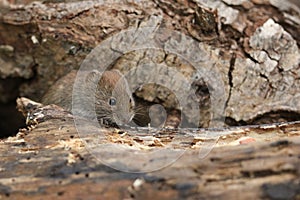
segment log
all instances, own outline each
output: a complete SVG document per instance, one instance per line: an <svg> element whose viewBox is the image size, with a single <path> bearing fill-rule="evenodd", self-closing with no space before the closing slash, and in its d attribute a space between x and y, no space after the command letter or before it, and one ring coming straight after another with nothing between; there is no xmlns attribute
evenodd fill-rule
<svg viewBox="0 0 300 200"><path fill-rule="evenodd" d="M108 151L101 149L112 157L103 159L89 149L89 141L99 140L99 129L86 122L85 126L89 132L85 136L78 134L78 128L74 124L74 117L57 106L49 106L43 107L23 98L18 100L19 108L24 112L28 112L28 123L31 124L30 128L21 130L16 137L11 137L1 141L0 146L1 155L0 194L2 199L51 199L55 198L66 199L151 199L155 197L161 199L274 199L298 199L300 194L299 188L300 122L270 126L242 127L219 131L222 135L212 150L207 156L201 157L201 150L216 131L211 129L205 138L203 135L204 129L194 130L182 129L180 133L173 130L162 130L154 135L148 133L149 129L140 130L132 135L119 132L113 129L101 128L106 137L105 143L116 145ZM144 163L142 168L131 168L130 164L140 162L138 153L145 153L146 157L151 156L150 152L166 148L169 142L176 139L176 148L185 151L177 159L169 160L173 153L157 156ZM246 144L232 142L246 136L256 137L257 141ZM127 158L118 160L119 147L129 148L121 153ZM136 152L137 157L128 161L133 150ZM111 168L116 161L115 169ZM148 141L152 136L153 142Z"/></svg>
<svg viewBox="0 0 300 200"><path fill-rule="evenodd" d="M74 69L82 69L84 64L89 62L93 68L116 68L126 74L135 95L144 101L161 104L168 110L180 110L181 104L180 98L187 102L185 107L193 107L193 102L199 104L199 109L188 109L183 112L186 120L195 127L217 127L225 121L225 125L273 122L271 118L272 114L289 113L289 120L294 120L299 117L299 61L300 56L297 44L299 44L299 9L293 1L286 3L273 0L262 1L258 0L233 2L228 0L211 2L202 0L194 1L174 1L157 0L144 2L131 2L113 1L108 4L98 1L52 3L43 3L37 2L25 5L14 5L7 8L0 16L0 47L2 68L0 74L1 79L20 78L24 81L16 85L20 96L26 96L37 101L58 78ZM2 97L2 102L16 98L16 94L9 87ZM187 91L184 82L188 82L196 96L191 98L189 93L182 97L178 94ZM142 83L154 81L161 84L167 77L169 85L145 85L140 89ZM136 34L136 44L131 43L134 35L125 35L129 29ZM156 74L168 74L157 81ZM88 55L95 55L99 58L90 61ZM183 77L174 76L178 70ZM200 116L201 120L195 122L195 118ZM282 120L278 116L275 121ZM0 88L7 88L2 84Z"/></svg>
<svg viewBox="0 0 300 200"><path fill-rule="evenodd" d="M167 74L169 87L162 87L150 84L133 92L138 100L162 105L169 111L180 110L181 105L176 100L176 93L186 94L181 102L187 103L182 115L192 128L183 127L158 129L148 128L106 129L93 122L78 118L54 105L42 105L24 98L18 99L18 106L26 119L27 127L20 130L16 136L0 139L1 160L0 171L0 199L87 199L149 199L155 197L161 199L300 199L299 183L300 131L299 87L299 5L297 1L256 0L242 1L221 0L217 1L195 0L168 1L164 0L142 1L112 1L108 4L101 1L65 1L58 3L54 0L43 3L37 2L16 5L11 2L0 1L0 80L1 103L12 102L18 96L26 96L37 101L58 78L74 69L80 69L85 64L103 64L102 69L118 69L125 74L134 90L143 80L152 81L160 74ZM221 127L227 125L255 124L268 123L265 125L241 126L230 128ZM189 97L187 88L196 92L193 98ZM13 82L13 87L7 88L8 80ZM96 59L86 59L94 53ZM182 76L175 75L174 69L180 72ZM181 86L188 83L189 86L182 90ZM148 47L155 44L158 49L144 47ZM193 109L195 101L199 106ZM138 48L132 50L128 46Z"/></svg>

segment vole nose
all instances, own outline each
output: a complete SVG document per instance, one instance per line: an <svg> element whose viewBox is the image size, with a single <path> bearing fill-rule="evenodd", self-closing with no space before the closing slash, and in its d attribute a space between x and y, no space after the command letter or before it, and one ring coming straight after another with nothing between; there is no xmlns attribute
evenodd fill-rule
<svg viewBox="0 0 300 200"><path fill-rule="evenodd" d="M134 113L130 113L125 119L124 117L124 123L126 123L127 124L131 122L134 116Z"/></svg>
<svg viewBox="0 0 300 200"><path fill-rule="evenodd" d="M130 113L128 114L122 115L117 117L117 121L116 119L117 124L121 125L128 124L131 122L134 116L134 113Z"/></svg>

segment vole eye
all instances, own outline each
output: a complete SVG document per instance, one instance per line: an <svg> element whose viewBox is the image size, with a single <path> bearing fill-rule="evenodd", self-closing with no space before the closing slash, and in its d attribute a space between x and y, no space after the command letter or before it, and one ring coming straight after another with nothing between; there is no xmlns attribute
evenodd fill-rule
<svg viewBox="0 0 300 200"><path fill-rule="evenodd" d="M113 97L112 96L109 100L109 105L111 106L115 106L117 102L117 100Z"/></svg>

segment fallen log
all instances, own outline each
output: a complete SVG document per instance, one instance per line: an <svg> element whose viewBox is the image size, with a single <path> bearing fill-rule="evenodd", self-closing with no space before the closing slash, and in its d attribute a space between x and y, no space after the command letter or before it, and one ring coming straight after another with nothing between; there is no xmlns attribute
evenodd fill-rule
<svg viewBox="0 0 300 200"><path fill-rule="evenodd" d="M117 170L111 168L115 161L113 157L103 161L98 155L91 151L87 141L96 140L99 136L97 132L98 128L94 127L87 122L85 126L89 132L85 137L79 134L74 123L74 117L56 106L41 107L25 99L19 99L19 107L28 113L28 122L32 127L21 130L16 137L11 137L1 141L0 146L1 155L0 194L2 199L51 199L56 198L67 199L74 198L83 199L87 198L98 199L108 198L113 199L149 199L154 197L168 199L229 199L239 199L243 198L256 199L299 199L300 149L300 123L280 124L267 127L238 127L218 131L223 134L208 154L203 159L199 153L205 142L209 142L209 133L215 133L217 130L206 130L208 134L203 138L204 129L194 130L181 130L181 134L173 130L161 130L160 134L150 134L147 129L139 130L137 135L134 131L126 130L127 134L119 130L102 128L102 133L106 133L106 144L115 144L116 149L111 149L111 155L117 155L112 151L119 153L120 147L130 148L121 155L126 159L118 160ZM139 159L132 159L131 151L142 152L146 155L150 152L166 147L173 139L177 141L173 148L185 151L177 159L170 160L171 153L154 157L143 164L144 168L124 168L132 163L139 163ZM247 144L233 142L246 135L258 140ZM154 169L142 170L148 166L152 166ZM153 137L153 142L149 142L149 137ZM167 160L167 165L160 165ZM148 134L148 141L144 134Z"/></svg>

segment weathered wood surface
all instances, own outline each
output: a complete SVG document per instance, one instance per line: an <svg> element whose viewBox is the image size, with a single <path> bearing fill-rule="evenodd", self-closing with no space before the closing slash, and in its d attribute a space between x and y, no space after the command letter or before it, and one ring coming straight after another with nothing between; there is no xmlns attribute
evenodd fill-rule
<svg viewBox="0 0 300 200"><path fill-rule="evenodd" d="M149 24L157 25L157 19L163 19L160 25L170 30L175 30L188 36L201 43L201 66L211 69L219 69L224 86L226 116L234 121L250 122L258 119L267 112L285 111L296 121L299 113L299 40L299 8L289 3L294 1L259 0L245 1L174 1L154 0L141 5L139 2L106 4L99 1L72 2L20 5L12 6L0 0L0 76L4 81L0 83L1 102L10 102L16 97L15 88L19 88L21 94L31 97L37 100L56 79L71 69L78 69L81 62L91 50L112 34L128 28L140 29ZM174 148L187 150L181 158L169 166L157 171L144 172L139 174L120 172L102 164L85 147L83 141L95 139L99 129L86 123L86 128L90 131L86 138L79 137L72 115L53 106L31 111L29 123L38 123L28 130L21 130L17 136L1 140L0 147L0 193L2 199L125 199L149 199L154 197L164 199L300 199L300 155L299 122L261 127L261 126L194 132L190 130L180 134L173 130L154 135L145 135L145 129L138 132L121 132L110 129L101 129L106 135L104 142L132 148L136 151L151 151L162 148L170 142ZM154 62L150 64L162 63L180 70L189 78L193 77L193 68L162 49L156 52L146 51L130 52L119 59L113 67L126 71L126 66L136 66L141 63ZM211 145L210 136L216 133L223 135L205 159L199 159L199 151L207 142ZM154 91L153 97L144 96L148 90L136 92L138 96L154 102L158 99L166 98L165 107L173 103L167 90L160 94L168 94L165 98ZM159 165L169 157L163 155L141 164L151 165ZM138 163L134 158L119 162L120 166ZM13 88L7 88L7 80L13 80ZM191 47L181 40L178 47ZM167 37L165 41L171 43L173 38ZM122 158L134 157L125 153ZM201 89L204 85L194 84ZM206 8L211 8L217 11L210 11ZM247 145L240 145L246 141ZM112 155L111 160L116 161Z"/></svg>
<svg viewBox="0 0 300 200"><path fill-rule="evenodd" d="M199 158L199 147L203 146L196 144L200 141L201 131L198 131L191 143L186 144L186 138L173 131L166 133L161 137L155 136L165 143L162 138L176 135L181 142L181 146L176 147L187 150L180 158L168 166L156 171L152 171L141 173L128 173L116 170L102 164L85 147L83 140L95 138L96 128L87 124L88 130L92 133L85 138L79 136L75 126L73 116L55 106L50 106L41 108L31 109L28 122L35 125L28 130L21 130L18 135L1 141L0 146L1 159L0 190L1 199L154 199L215 199L300 199L300 122L270 127L235 128L223 130L227 137L220 138L215 148L203 159ZM145 143L141 140L133 140L139 135L123 135L112 129L102 129L108 137L107 142L127 146L132 141L137 141L131 145L137 148L148 145L149 149L143 147L140 151L148 151L162 147L158 145ZM255 137L258 141L243 145L231 142L246 135ZM155 163L159 164L164 161L161 157L145 164ZM140 162L133 159L128 162ZM119 162L120 166L127 163Z"/></svg>
<svg viewBox="0 0 300 200"><path fill-rule="evenodd" d="M14 88L7 88L4 83L0 85L0 91L4 91L0 98L1 102L14 101L16 94L10 92L19 89L19 95L38 100L55 80L72 69L78 69L83 60L97 45L116 34L129 29L139 31L145 27L156 27L152 33L161 29L169 30L159 38L165 46L156 51L146 48L131 52L126 52L125 45L130 46L131 42L115 40L110 43L107 49L113 49L120 53L120 57L110 67L119 69L126 74L129 70L136 76L131 76L131 83L139 83L138 79L149 80L154 77L149 77L134 68L146 66L161 66L149 74L163 74L165 70L174 68L183 73L184 77L194 83L195 88L199 93L197 97L201 105L200 113L192 109L187 110L185 114L188 121L192 121L197 115L201 115L203 119L198 126L207 127L210 119L206 119L207 114L217 107L225 107L224 115L234 123L261 123L258 119L265 115L269 118L272 113L288 112L293 120L298 117L300 112L299 95L299 61L300 55L298 50L300 25L299 8L296 1L258 0L239 1L221 0L217 1L197 0L174 1L156 0L149 1L80 1L57 3L57 1L38 2L24 1L27 5L10 5L6 3L0 15L0 60L1 64L0 77L5 80L12 77L14 81ZM174 94L170 90L182 90L180 82L175 78L168 81L174 83L172 88L163 88L156 86L146 86L143 90L135 92L137 96L148 101L162 104L167 108L179 108L174 99ZM211 73L211 81L204 84L193 79L197 70L197 66ZM207 98L207 92L216 92L221 99L220 104L216 105L208 101L216 97ZM199 43L196 47L183 37L176 37L172 34L176 31ZM182 50L183 56L174 55L167 49L168 45L174 49ZM101 63L108 63L113 60L105 53L104 57L100 57ZM146 44L152 34L145 34L142 42ZM193 67L190 62L191 58L195 58ZM219 118L219 113L214 116ZM205 78L210 75L204 74Z"/></svg>

